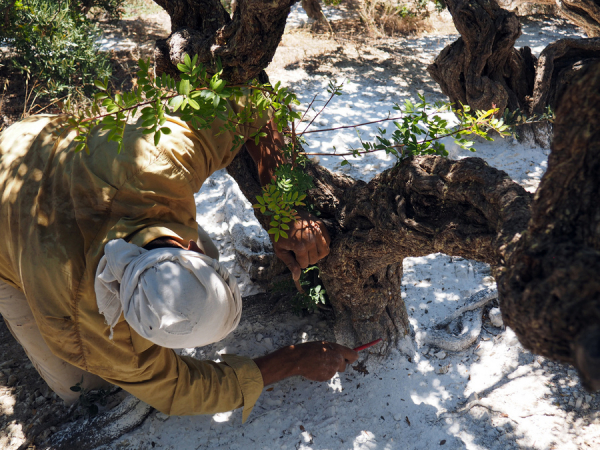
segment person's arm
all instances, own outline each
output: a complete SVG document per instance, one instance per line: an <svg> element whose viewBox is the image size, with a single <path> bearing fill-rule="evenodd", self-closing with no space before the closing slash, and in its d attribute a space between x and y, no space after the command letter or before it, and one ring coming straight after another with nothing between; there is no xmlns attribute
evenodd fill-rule
<svg viewBox="0 0 600 450"><path fill-rule="evenodd" d="M314 381L325 381L330 379L338 372L344 372L347 364L351 364L358 359L358 353L349 348L333 343L323 341L321 342L312 342L284 347L272 353L254 360L262 374L264 386L280 381L289 377L299 375Z"/></svg>
<svg viewBox="0 0 600 450"><path fill-rule="evenodd" d="M271 121L260 130L267 135L260 138L258 145L254 143L254 139L249 139L245 144L248 152L257 166L261 186L265 186L273 179L277 166L285 162L281 150L284 145L284 139L282 134L277 131L277 126Z"/></svg>
<svg viewBox="0 0 600 450"><path fill-rule="evenodd" d="M290 236L286 239L280 237L278 241L273 243L275 253L286 265L292 273L293 278L297 283L303 269L317 262L329 254L330 238L324 223L308 213L299 211L300 219L289 224L290 228L286 233ZM246 142L247 150L257 166L260 182L263 187L273 179L276 167L285 161L280 149L284 146L284 138L277 130L275 125L272 121L260 130L267 134L259 140L258 146L252 139Z"/></svg>

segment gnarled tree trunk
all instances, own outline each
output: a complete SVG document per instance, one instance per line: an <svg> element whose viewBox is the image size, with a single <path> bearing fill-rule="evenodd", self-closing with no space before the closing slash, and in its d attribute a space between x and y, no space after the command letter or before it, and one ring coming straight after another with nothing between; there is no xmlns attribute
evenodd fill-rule
<svg viewBox="0 0 600 450"><path fill-rule="evenodd" d="M183 62L184 54L199 55L199 61L215 72L218 58L224 67L224 76L231 84L242 83L257 77L272 59L283 34L287 17L291 6L298 0L239 0L231 18L218 0L153 0L165 9L171 18L172 32L168 39L157 41L155 52L155 69L157 73L165 73L177 74L176 64Z"/></svg>
<svg viewBox="0 0 600 450"><path fill-rule="evenodd" d="M548 46L537 60L528 47L515 50L514 45L521 32L518 16L499 7L494 0L447 0L448 7L461 37L443 50L433 63L427 68L430 74L454 104L468 104L472 109L487 110L497 106L501 115L507 107L511 112L518 111L527 116L541 116L549 108L553 110L563 88L569 84L576 73L600 59L600 39L562 39ZM550 147L551 125L547 122L538 122L519 126L519 136L533 140L544 147Z"/></svg>
<svg viewBox="0 0 600 450"><path fill-rule="evenodd" d="M440 157L429 156L412 159L382 173L368 183L330 172L323 167L312 165L307 168L317 186L309 192L308 201L319 211L332 236L330 255L318 265L336 315L336 338L349 346L383 337L390 345L409 332L408 317L400 292L403 259L408 256L422 256L439 252L487 262L495 266L501 263L504 250L516 233L524 229L528 220L531 195L502 172L489 166L479 158L451 161ZM261 191L257 179L249 174L255 171L252 161L243 153L227 168L250 201L256 203L255 196Z"/></svg>
<svg viewBox="0 0 600 450"><path fill-rule="evenodd" d="M561 15L576 25L582 28L586 33L588 37L600 37L600 0L556 0L556 4Z"/></svg>
<svg viewBox="0 0 600 450"><path fill-rule="evenodd" d="M528 111L527 99L533 92L536 59L527 46L517 51L514 47L515 40L521 35L521 27L516 14L500 8L494 0L445 0L455 25L461 36L457 41L445 48L427 70L451 101L458 106L462 103L476 110L488 110L495 106L502 112L507 108L513 111L518 109Z"/></svg>

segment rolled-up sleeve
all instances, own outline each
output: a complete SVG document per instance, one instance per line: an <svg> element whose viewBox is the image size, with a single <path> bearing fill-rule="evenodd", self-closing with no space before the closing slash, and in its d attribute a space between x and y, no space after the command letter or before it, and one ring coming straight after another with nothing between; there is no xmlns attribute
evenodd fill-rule
<svg viewBox="0 0 600 450"><path fill-rule="evenodd" d="M247 420L264 387L262 375L256 363L251 359L235 355L223 354L222 358L235 372L243 394L244 402L244 408L242 418L242 423Z"/></svg>

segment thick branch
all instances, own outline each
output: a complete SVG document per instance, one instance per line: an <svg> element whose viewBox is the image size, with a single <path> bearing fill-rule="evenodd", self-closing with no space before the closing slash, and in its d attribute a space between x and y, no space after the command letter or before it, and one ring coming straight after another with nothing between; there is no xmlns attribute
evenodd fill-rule
<svg viewBox="0 0 600 450"><path fill-rule="evenodd" d="M479 158L451 161L440 157L428 156L407 161L395 168L384 172L367 184L357 182L350 190L346 190L335 209L338 232L332 243L332 250L328 258L319 264L322 276L336 312L353 325L357 340L366 340L382 335L392 340L408 330L406 313L398 290L392 289L401 279L403 258L410 256L421 256L437 252L488 262L493 265L501 264L504 253L510 248L514 235L524 229L528 219L531 196L502 172L492 168Z"/></svg>
<svg viewBox="0 0 600 450"><path fill-rule="evenodd" d="M430 156L416 158L384 172L367 184L329 171L323 167L312 165L307 168L317 186L309 192L308 200L320 213L332 236L331 254L319 264L323 280L336 314L336 333L338 341L351 345L381 337L392 343L409 331L408 318L400 292L403 259L408 256L418 256L441 252L500 265L513 246L513 237L526 227L529 216L530 195L500 171L492 168L479 158L452 161L439 157ZM251 202L259 191L257 179L251 175L255 170L250 161L243 163L243 156L239 156L229 170Z"/></svg>
<svg viewBox="0 0 600 450"><path fill-rule="evenodd" d="M556 0L556 4L559 10L560 14L576 25L584 29L588 37L600 37L600 0Z"/></svg>

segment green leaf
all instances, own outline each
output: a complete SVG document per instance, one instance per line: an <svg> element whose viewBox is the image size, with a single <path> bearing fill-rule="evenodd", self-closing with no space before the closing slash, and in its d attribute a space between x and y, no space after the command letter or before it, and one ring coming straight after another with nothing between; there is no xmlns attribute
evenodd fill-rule
<svg viewBox="0 0 600 450"><path fill-rule="evenodd" d="M184 95L189 95L190 89L190 84L188 80L186 80L182 79L178 84L177 91L179 94ZM185 99L188 100L190 99Z"/></svg>
<svg viewBox="0 0 600 450"><path fill-rule="evenodd" d="M94 80L94 84L96 87L97 88L103 91L106 91L107 87L99 80Z"/></svg>
<svg viewBox="0 0 600 450"><path fill-rule="evenodd" d="M154 143L157 147L160 140L161 136L161 132L159 129L154 135Z"/></svg>
<svg viewBox="0 0 600 450"><path fill-rule="evenodd" d="M172 110L177 111L182 104L183 102L184 97L180 95L177 96L172 98L171 98L168 103L168 105L175 109Z"/></svg>
<svg viewBox="0 0 600 450"><path fill-rule="evenodd" d="M184 56L184 62L185 66L189 67L190 68L192 67L192 63L189 54L186 53Z"/></svg>

